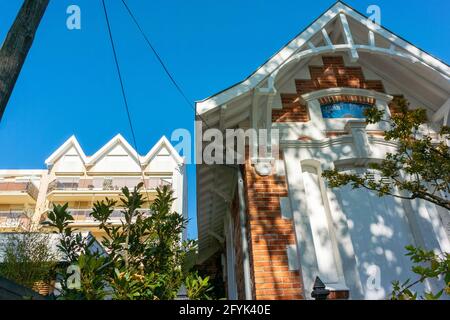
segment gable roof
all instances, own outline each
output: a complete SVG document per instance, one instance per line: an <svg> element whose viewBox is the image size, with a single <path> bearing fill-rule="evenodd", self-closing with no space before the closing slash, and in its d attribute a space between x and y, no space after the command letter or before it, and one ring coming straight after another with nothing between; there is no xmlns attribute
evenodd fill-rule
<svg viewBox="0 0 450 320"><path fill-rule="evenodd" d="M179 165L183 164L184 160L175 149L170 142L164 135L153 147L142 160L143 165L144 164L148 164L153 157L157 155L160 150L164 147L168 150L170 154L177 163Z"/></svg>
<svg viewBox="0 0 450 320"><path fill-rule="evenodd" d="M123 146L128 153L139 163L140 163L140 157L137 152L128 142L121 134L118 134L109 141L93 155L89 158L89 162L88 165L92 165L103 156L107 154L113 147L119 144Z"/></svg>
<svg viewBox="0 0 450 320"><path fill-rule="evenodd" d="M45 160L45 164L48 166L52 165L65 153L72 147L74 147L78 153L85 164L87 163L88 159L80 145L78 141L74 135L73 135L68 139L54 152Z"/></svg>
<svg viewBox="0 0 450 320"><path fill-rule="evenodd" d="M368 51L376 53L396 56L420 63L434 70L440 74L448 81L450 78L450 68L447 64L415 46L382 26L374 26L372 22L364 15L341 1L338 1L327 10L293 39L248 77L242 81L214 95L200 101L196 101L196 110L199 114L203 114L216 107L227 103L236 97L246 93L256 88L271 75L276 74L285 65L291 61L297 54L299 59L304 57L338 50L343 51L352 51L352 54L357 54L358 51ZM347 43L343 45L332 44L329 38L325 40L328 44L320 48L311 47L308 43L314 36L322 32L328 24L338 18L341 18L342 13L346 17L350 17L366 27L372 33L389 41L394 47L388 49L378 47L374 45L359 45L352 43ZM401 48L402 52L395 51L395 47ZM303 52L299 52L303 47L307 47ZM273 90L273 84L269 83L272 88L267 88ZM324 39L328 36L324 34ZM273 81L274 77L270 78Z"/></svg>
<svg viewBox="0 0 450 320"><path fill-rule="evenodd" d="M101 157L108 153L112 148L118 144L122 145L129 154L137 161L139 165L147 165L156 154L164 147L166 148L174 160L180 165L184 164L184 159L179 154L172 145L168 139L164 136L157 142L147 154L143 157L137 153L137 152L120 133L118 134L108 142L90 157L86 156L78 141L74 135L65 141L63 145L62 145L46 159L45 164L49 166L53 165L60 157L72 147L74 147L80 156L86 166L94 165Z"/></svg>

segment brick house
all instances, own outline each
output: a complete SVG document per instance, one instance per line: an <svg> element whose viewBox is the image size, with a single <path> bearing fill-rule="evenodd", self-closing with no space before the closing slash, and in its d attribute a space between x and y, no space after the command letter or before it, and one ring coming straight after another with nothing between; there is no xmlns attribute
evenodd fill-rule
<svg viewBox="0 0 450 320"><path fill-rule="evenodd" d="M381 198L363 190L329 189L320 174L324 169L335 168L360 172L369 162L384 158L386 153L395 151L395 144L386 142L383 137L385 124L366 125L362 112L367 106L384 110L387 119L396 109L392 102L394 96L400 95L408 98L412 108L425 107L431 122L423 129L433 133L439 126L450 123L450 67L384 28L373 24L363 15L341 2L337 2L245 80L197 103L198 120L206 121L202 129L215 128L223 132L227 129L280 129L279 158L258 156L246 157L245 163L238 166L197 164L197 191L199 250L199 263L222 275L229 299L309 299L315 277L319 276L331 291L330 298L383 299L389 295L391 281L413 277L404 247L409 244L446 252L450 251L448 211L420 200L408 201L390 197ZM197 155L204 151L204 144L197 144ZM434 283L424 283L424 288L434 287ZM257 142L246 147L258 149Z"/></svg>

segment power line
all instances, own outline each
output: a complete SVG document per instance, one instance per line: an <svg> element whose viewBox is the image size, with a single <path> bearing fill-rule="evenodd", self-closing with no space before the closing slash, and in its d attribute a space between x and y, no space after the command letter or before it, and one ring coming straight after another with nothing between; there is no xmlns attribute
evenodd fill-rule
<svg viewBox="0 0 450 320"><path fill-rule="evenodd" d="M105 0L102 0L103 7L105 15L108 31L110 41L112 48L115 63L119 80L122 94L129 124L131 131L134 144L136 148L136 139L132 122L131 116L127 99L126 95L123 81L120 68L113 38L110 24L108 14L106 9Z"/></svg>
<svg viewBox="0 0 450 320"><path fill-rule="evenodd" d="M106 7L105 0L102 0L102 3L105 15L107 26L110 41L112 48L114 59L119 80L123 99L132 136L134 146L137 155L137 159L140 163L140 157L138 149L137 142L130 112L129 107L128 101L126 95L124 84L121 72L117 54L114 41L112 34L112 31ZM144 188L147 196L147 203L149 200L149 196L145 182L145 176L142 167L139 162L142 178L144 184Z"/></svg>
<svg viewBox="0 0 450 320"><path fill-rule="evenodd" d="M126 0L121 0L124 6L143 37L155 56L165 72L177 90L182 96L184 100L189 106L208 128L211 128L207 122L197 111L181 87L177 82L167 67L160 55L152 44L129 7L125 1ZM114 47L114 43L105 4L104 0L102 0L103 5L105 12L106 19L108 24L108 30L109 32L115 60L123 95L124 100L127 111L130 126L132 129L132 123L130 115L127 101L124 88L123 81L121 75L116 52ZM136 145L136 141L133 129L132 131L134 142ZM223 164L227 167L232 167L231 165ZM135 146L136 150L138 148Z"/></svg>
<svg viewBox="0 0 450 320"><path fill-rule="evenodd" d="M121 0L123 4L134 23L135 23L141 34L161 65L167 75L173 84L179 92L183 97L186 103L193 109L195 113L202 121L208 128L211 128L205 119L198 113L196 109L186 95L169 70L159 54L149 39L140 25L137 19L127 4L125 0ZM293 51L289 56L284 59L282 63L277 66L272 72L277 70L289 59L298 51Z"/></svg>
<svg viewBox="0 0 450 320"><path fill-rule="evenodd" d="M154 54L161 66L172 83L177 90L182 96L184 100L194 112L198 117L206 126L209 130L211 128L207 122L197 111L195 107L187 97L187 96L184 92L181 87L177 82L162 59L160 55L152 44L129 7L125 0L121 0L128 13L140 32L149 47ZM235 170L235 167L227 164L224 164L225 167L229 167ZM210 196L213 197L213 195Z"/></svg>
<svg viewBox="0 0 450 320"><path fill-rule="evenodd" d="M203 122L209 129L210 127L208 124L198 112L191 101L184 92L181 87L177 82L162 59L160 55L152 44L142 28L139 23L135 16L127 4L125 0L121 0L128 13L140 32L146 42L156 57L161 66L170 80L177 90L182 96L184 100L189 106L189 107L193 109L195 113Z"/></svg>

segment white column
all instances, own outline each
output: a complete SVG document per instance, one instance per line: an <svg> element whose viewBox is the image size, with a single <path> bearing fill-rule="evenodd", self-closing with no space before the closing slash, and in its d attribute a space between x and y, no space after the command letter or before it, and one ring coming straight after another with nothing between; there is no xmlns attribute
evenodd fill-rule
<svg viewBox="0 0 450 320"><path fill-rule="evenodd" d="M357 265L356 256L351 236L350 235L347 218L339 202L340 191L338 189L332 190L325 185L325 192L329 201L329 208L333 226L334 226L336 239L338 250L341 261L345 283L351 292L350 299L360 299L364 298L364 294L360 276Z"/></svg>
<svg viewBox="0 0 450 320"><path fill-rule="evenodd" d="M309 222L306 199L306 193L302 176L302 170L300 161L297 156L295 147L284 150L284 156L286 167L286 175L288 184L289 196L295 230L298 257L302 272L301 271L305 298L311 300L310 292L313 286L314 280L318 267L312 234Z"/></svg>
<svg viewBox="0 0 450 320"><path fill-rule="evenodd" d="M180 214L187 219L188 217L187 207L186 180L186 166L183 164L174 168L173 175L173 187L175 200L173 204L173 210ZM183 240L187 239L187 227L183 231Z"/></svg>
<svg viewBox="0 0 450 320"><path fill-rule="evenodd" d="M367 125L365 119L359 119L357 120L349 120L345 126L345 130L349 132L353 137L354 146L356 155L358 159L355 160L356 166L365 165L372 152L371 151L366 130Z"/></svg>
<svg viewBox="0 0 450 320"><path fill-rule="evenodd" d="M310 131L308 135L313 139L323 139L325 136L326 125L323 117L322 112L321 106L319 100L315 99L307 102L309 112L310 120L311 125L309 127L309 131Z"/></svg>

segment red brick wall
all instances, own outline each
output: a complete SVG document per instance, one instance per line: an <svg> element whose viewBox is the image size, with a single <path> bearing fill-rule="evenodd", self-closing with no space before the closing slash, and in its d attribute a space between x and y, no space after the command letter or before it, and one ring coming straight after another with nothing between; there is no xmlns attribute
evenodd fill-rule
<svg viewBox="0 0 450 320"><path fill-rule="evenodd" d="M350 296L348 290L344 291L331 291L328 297L326 298L329 300L348 300Z"/></svg>
<svg viewBox="0 0 450 320"><path fill-rule="evenodd" d="M365 80L363 72L361 67L345 67L342 56L322 56L323 66L309 66L311 78L312 79L296 80L297 93L301 95L310 92L323 89L338 87L347 87L373 90L381 92L385 92L384 87L382 82L378 80Z"/></svg>
<svg viewBox="0 0 450 320"><path fill-rule="evenodd" d="M272 110L272 122L305 122L309 121L309 116L307 108L305 104L300 103L301 98L296 94L281 94L281 98L283 107L283 109L279 110Z"/></svg>
<svg viewBox="0 0 450 320"><path fill-rule="evenodd" d="M340 56L322 56L323 66L309 66L311 79L299 79L295 80L297 94L281 94L282 106L282 110L273 110L272 117L272 122L305 122L309 121L309 114L305 103L300 96L307 93L323 89L338 87L346 87L373 90L381 92L385 92L382 81L376 80L366 80L361 67L348 67L344 65L344 59ZM321 103L340 102L340 101L351 102L357 102L375 104L375 100L357 96L338 96L322 99Z"/></svg>
<svg viewBox="0 0 450 320"><path fill-rule="evenodd" d="M258 175L249 161L244 165L245 184L247 197L249 243L251 259L251 269L253 273L254 299L302 299L300 271L289 271L286 246L295 244L295 235L292 219L282 219L279 198L287 196L287 186L285 177L281 177L274 175L263 177Z"/></svg>

